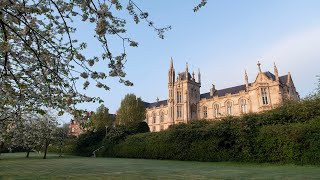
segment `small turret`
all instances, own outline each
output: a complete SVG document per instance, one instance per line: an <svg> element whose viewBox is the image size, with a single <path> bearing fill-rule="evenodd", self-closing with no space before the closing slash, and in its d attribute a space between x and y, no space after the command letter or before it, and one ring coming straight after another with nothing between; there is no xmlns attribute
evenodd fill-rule
<svg viewBox="0 0 320 180"><path fill-rule="evenodd" d="M278 70L275 63L274 64L274 72L276 79L277 82L279 82L279 79Z"/></svg>
<svg viewBox="0 0 320 180"><path fill-rule="evenodd" d="M247 91L249 87L248 79L248 76L246 70L245 71L245 79L246 87Z"/></svg>
<svg viewBox="0 0 320 180"><path fill-rule="evenodd" d="M212 88L210 90L210 96L212 97L213 96L215 91L216 91L214 83L212 83Z"/></svg>

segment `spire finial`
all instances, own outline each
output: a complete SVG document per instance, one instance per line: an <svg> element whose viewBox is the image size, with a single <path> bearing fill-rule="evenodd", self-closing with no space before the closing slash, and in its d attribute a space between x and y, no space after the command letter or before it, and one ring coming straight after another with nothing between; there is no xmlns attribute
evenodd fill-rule
<svg viewBox="0 0 320 180"><path fill-rule="evenodd" d="M261 66L260 68L261 65L259 60L257 65L258 65L259 72L261 72Z"/></svg>

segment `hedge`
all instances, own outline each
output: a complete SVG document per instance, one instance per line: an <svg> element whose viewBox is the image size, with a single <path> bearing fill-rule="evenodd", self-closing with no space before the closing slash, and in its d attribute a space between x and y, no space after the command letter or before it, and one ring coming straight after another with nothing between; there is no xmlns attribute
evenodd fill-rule
<svg viewBox="0 0 320 180"><path fill-rule="evenodd" d="M104 141L104 146L107 147L101 155L111 157L141 158L156 159L190 160L203 161L223 161L256 162L288 163L301 164L320 164L320 99L313 99L300 102L289 102L282 106L273 110L260 114L250 114L240 117L228 117L219 121L211 121L199 120L186 124L182 124L174 125L167 130L156 133L143 133L125 136L116 141Z"/></svg>

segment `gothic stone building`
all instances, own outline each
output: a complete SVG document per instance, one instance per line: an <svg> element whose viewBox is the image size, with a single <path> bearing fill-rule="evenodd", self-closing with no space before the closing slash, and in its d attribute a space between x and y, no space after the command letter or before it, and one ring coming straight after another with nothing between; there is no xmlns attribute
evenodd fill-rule
<svg viewBox="0 0 320 180"><path fill-rule="evenodd" d="M260 63L258 63L258 67L259 71L254 82L249 83L247 74L245 71L245 84L224 89L216 89L213 84L209 93L200 94L201 80L201 75L199 70L197 82L194 73L190 74L188 70L188 63L186 66L185 72L179 73L176 80L175 75L172 58L171 60L168 75L168 92L169 96L167 100L159 101L152 103L146 103L146 120L152 132L156 132L166 129L172 124L183 123L198 119L218 119L225 116L239 116L246 113L258 113L263 111L270 110L282 104L286 99L299 100L299 95L295 87L291 77L290 72L286 75L282 76L278 76L278 71L276 65L274 65L274 73L268 72L261 72Z"/></svg>

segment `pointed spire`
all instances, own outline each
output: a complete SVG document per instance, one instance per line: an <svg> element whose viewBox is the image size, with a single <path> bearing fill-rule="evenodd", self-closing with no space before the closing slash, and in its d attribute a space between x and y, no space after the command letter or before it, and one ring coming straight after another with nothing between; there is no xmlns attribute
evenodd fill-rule
<svg viewBox="0 0 320 180"><path fill-rule="evenodd" d="M173 60L171 56L170 64L169 73L168 71L168 76L169 82L170 84L175 82L175 71L173 67Z"/></svg>
<svg viewBox="0 0 320 180"><path fill-rule="evenodd" d="M198 83L201 83L201 77L200 68L198 68Z"/></svg>
<svg viewBox="0 0 320 180"><path fill-rule="evenodd" d="M258 64L256 65L258 65L259 73L261 72L261 66L260 68L261 65L259 61L258 60Z"/></svg>
<svg viewBox="0 0 320 180"><path fill-rule="evenodd" d="M248 80L248 76L246 70L245 71L245 77L246 89L248 90L249 85Z"/></svg>
<svg viewBox="0 0 320 180"><path fill-rule="evenodd" d="M274 72L276 79L276 81L279 81L278 69L277 68L275 62L274 63Z"/></svg>

